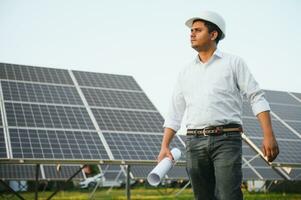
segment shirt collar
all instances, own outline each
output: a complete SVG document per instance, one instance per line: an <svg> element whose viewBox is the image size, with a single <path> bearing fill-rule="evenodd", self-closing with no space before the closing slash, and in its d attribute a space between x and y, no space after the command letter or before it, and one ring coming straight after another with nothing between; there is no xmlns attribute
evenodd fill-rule
<svg viewBox="0 0 301 200"><path fill-rule="evenodd" d="M223 57L223 53L217 48L214 52L212 56L215 57L222 58ZM201 62L200 61L200 60L198 55L197 54L195 61L196 64Z"/></svg>

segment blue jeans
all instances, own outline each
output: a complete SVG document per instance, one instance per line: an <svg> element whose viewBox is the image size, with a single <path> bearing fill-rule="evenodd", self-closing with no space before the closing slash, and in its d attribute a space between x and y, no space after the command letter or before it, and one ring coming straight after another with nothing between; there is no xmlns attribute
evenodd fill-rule
<svg viewBox="0 0 301 200"><path fill-rule="evenodd" d="M242 192L240 187L242 180L242 143L241 134L238 132L230 132L217 136L187 136L186 143L187 168L195 198L197 200L242 200L243 198Z"/></svg>

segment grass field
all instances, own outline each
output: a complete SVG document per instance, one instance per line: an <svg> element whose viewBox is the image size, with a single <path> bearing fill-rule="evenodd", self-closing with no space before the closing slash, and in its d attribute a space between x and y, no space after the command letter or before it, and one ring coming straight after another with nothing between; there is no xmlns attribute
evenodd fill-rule
<svg viewBox="0 0 301 200"><path fill-rule="evenodd" d="M173 200L171 199L179 200L187 200L192 199L192 193L191 189L186 189L178 196L173 195L180 190L178 189L152 189L138 188L131 190L131 200ZM301 194L289 194L267 193L252 193L244 192L244 199L247 200L301 200ZM114 189L108 193L107 189L100 189L95 193L94 200L122 200L126 199L125 189ZM88 191L64 191L58 193L52 200L84 200L88 199L91 193ZM51 194L51 192L39 192L39 200L46 200ZM25 192L20 194L26 199L34 199L34 193ZM1 195L0 199L18 200L16 196L12 197L12 195Z"/></svg>

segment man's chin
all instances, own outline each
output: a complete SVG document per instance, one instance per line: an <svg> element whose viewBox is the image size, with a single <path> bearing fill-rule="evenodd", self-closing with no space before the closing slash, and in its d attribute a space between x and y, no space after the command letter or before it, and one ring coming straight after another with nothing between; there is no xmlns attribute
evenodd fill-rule
<svg viewBox="0 0 301 200"><path fill-rule="evenodd" d="M199 46L195 45L191 45L191 47L195 50L199 52L200 49Z"/></svg>

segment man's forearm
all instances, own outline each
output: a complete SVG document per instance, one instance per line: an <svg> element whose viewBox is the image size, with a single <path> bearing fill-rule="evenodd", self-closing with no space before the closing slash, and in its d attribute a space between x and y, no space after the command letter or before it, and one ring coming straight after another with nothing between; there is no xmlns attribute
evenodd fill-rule
<svg viewBox="0 0 301 200"><path fill-rule="evenodd" d="M176 132L173 129L169 128L165 128L164 131L164 135L162 141L161 148L168 148L170 143Z"/></svg>
<svg viewBox="0 0 301 200"><path fill-rule="evenodd" d="M269 111L266 111L262 112L257 115L258 121L259 121L263 132L263 136L266 137L268 137L273 136L273 132L272 128L271 119Z"/></svg>
<svg viewBox="0 0 301 200"><path fill-rule="evenodd" d="M267 160L270 162L272 162L276 158L279 153L279 150L277 142L272 129L271 119L270 115L268 111L266 111L258 114L257 117L261 125L261 127L263 131L263 140L262 147L263 155L266 156Z"/></svg>

